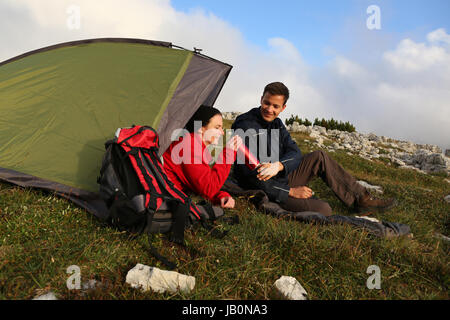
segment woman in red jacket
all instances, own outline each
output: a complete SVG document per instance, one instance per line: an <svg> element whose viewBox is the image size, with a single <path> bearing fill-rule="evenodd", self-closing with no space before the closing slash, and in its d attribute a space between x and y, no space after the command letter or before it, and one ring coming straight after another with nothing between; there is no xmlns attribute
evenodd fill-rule
<svg viewBox="0 0 450 320"><path fill-rule="evenodd" d="M214 165L210 166L212 157L206 146L213 145L217 145L220 140L220 137L224 135L222 116L219 110L212 107L201 106L188 122L185 128L187 130L186 134L177 141L172 143L163 155L163 165L169 178L173 183L184 191L192 191L211 201L215 204L219 204L224 208L234 208L235 204L235 200L226 192L220 191L230 172L231 166L235 160L237 148L242 144L241 138L235 136L227 142L226 146L219 155Z"/></svg>

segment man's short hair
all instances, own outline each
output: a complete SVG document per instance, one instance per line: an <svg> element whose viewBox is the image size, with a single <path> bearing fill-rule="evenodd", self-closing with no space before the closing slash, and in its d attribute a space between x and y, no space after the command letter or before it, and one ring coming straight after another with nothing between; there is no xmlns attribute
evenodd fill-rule
<svg viewBox="0 0 450 320"><path fill-rule="evenodd" d="M274 82L265 86L263 93L263 97L267 91L270 95L282 95L286 98L285 99L284 103L285 105L289 98L289 90L283 83L279 82Z"/></svg>

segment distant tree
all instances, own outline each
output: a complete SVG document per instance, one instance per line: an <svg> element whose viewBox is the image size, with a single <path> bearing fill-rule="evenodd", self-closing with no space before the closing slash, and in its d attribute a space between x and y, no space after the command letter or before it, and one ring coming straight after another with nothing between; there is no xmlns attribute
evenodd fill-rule
<svg viewBox="0 0 450 320"><path fill-rule="evenodd" d="M286 125L292 125L295 121L301 125L310 126L312 125L321 126L329 130L338 130L343 131L352 132L356 131L355 127L351 123L347 121L347 122L338 121L332 118L330 120L315 118L313 123L306 118L306 116L304 120L296 115L297 116L291 115L290 118L286 119L285 122Z"/></svg>
<svg viewBox="0 0 450 320"><path fill-rule="evenodd" d="M336 129L336 122L332 117L331 120L329 122L329 129L333 130Z"/></svg>

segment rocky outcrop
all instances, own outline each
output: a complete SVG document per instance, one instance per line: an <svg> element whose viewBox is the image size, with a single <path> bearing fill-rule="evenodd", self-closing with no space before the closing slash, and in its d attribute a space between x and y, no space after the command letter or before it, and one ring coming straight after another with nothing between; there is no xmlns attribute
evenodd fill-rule
<svg viewBox="0 0 450 320"><path fill-rule="evenodd" d="M407 141L401 141L388 138L384 136L378 136L372 133L366 134L355 132L351 133L337 130L327 130L323 127L317 126L306 126L295 123L286 127L290 132L299 132L309 135L317 146L332 152L339 150L344 150L352 154L356 154L363 158L368 160L384 158L401 168L409 168L424 173L435 173L439 172L450 173L450 158L444 155L438 146L427 144L417 144Z"/></svg>
<svg viewBox="0 0 450 320"><path fill-rule="evenodd" d="M228 120L233 120L233 122L236 118L238 116L242 114L242 112L222 112L222 115L223 119Z"/></svg>

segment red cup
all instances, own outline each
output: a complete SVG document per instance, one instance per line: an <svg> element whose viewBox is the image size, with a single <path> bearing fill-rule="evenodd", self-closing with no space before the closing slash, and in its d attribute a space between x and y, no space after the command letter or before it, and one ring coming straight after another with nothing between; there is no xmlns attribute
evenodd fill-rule
<svg viewBox="0 0 450 320"><path fill-rule="evenodd" d="M244 154L245 162L246 166L251 170L253 170L257 168L260 164L259 160L255 157L245 145L243 142L238 149L237 151L242 153Z"/></svg>

